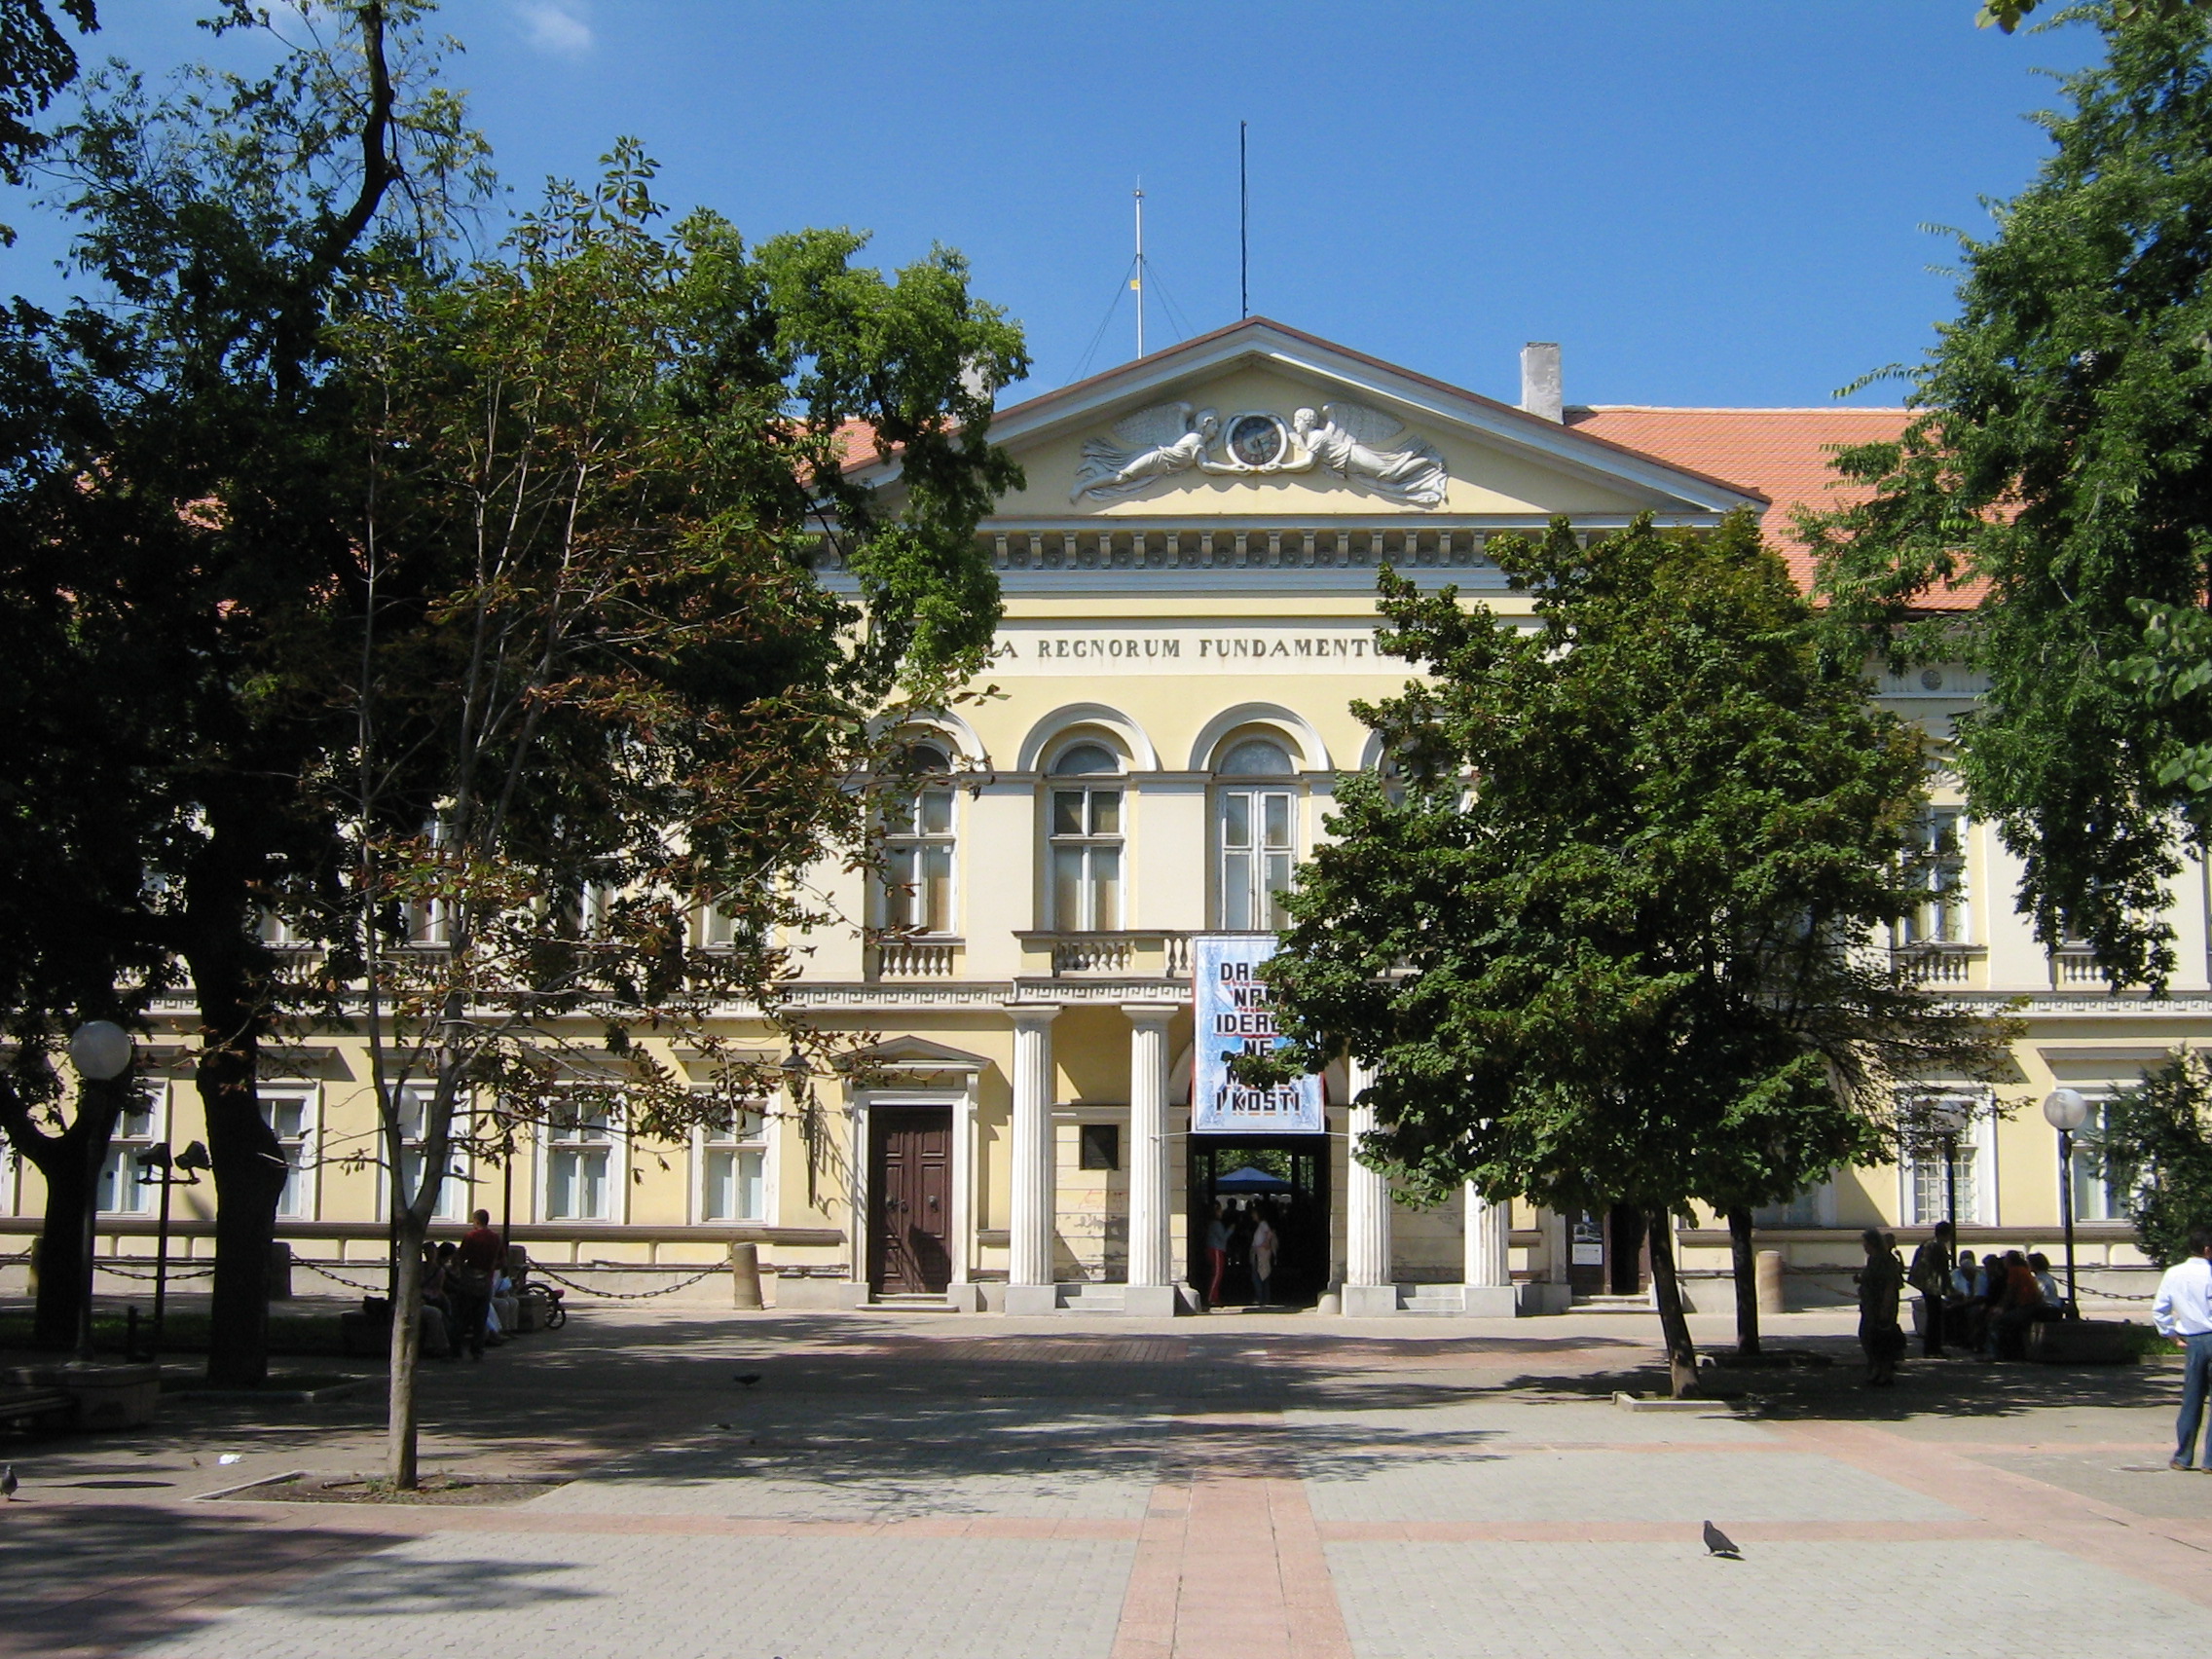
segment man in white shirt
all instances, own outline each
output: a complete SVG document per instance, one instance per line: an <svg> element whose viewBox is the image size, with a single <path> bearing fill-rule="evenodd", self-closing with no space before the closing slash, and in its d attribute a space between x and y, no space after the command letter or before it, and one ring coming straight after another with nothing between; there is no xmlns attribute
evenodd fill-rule
<svg viewBox="0 0 2212 1659"><path fill-rule="evenodd" d="M2212 1228L2198 1227L2189 1236L2190 1256L2164 1272L2153 1305L2153 1318L2159 1333L2183 1341L2186 1352L2184 1393L2177 1423L2177 1450L2168 1467L2187 1471L2196 1466L2194 1448L2212 1376Z"/></svg>

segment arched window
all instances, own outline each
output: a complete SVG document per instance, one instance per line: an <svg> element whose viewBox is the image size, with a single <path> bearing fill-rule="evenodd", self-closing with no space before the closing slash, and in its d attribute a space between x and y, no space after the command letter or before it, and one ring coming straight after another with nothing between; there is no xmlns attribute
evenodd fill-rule
<svg viewBox="0 0 2212 1659"><path fill-rule="evenodd" d="M1053 929L1063 932L1107 932L1122 927L1123 794L1120 758L1097 742L1078 742L1061 752L1051 766L1048 830Z"/></svg>
<svg viewBox="0 0 2212 1659"><path fill-rule="evenodd" d="M923 934L954 933L955 792L946 779L952 768L945 750L935 742L914 743L903 756L903 770L911 783L889 798L883 817L885 857L882 903L884 926Z"/></svg>
<svg viewBox="0 0 2212 1659"><path fill-rule="evenodd" d="M1295 768L1285 747L1271 738L1252 737L1234 742L1221 754L1215 768L1218 777L1235 782L1215 790L1216 924L1225 931L1275 931L1289 924L1278 899L1290 886L1296 855L1296 806Z"/></svg>

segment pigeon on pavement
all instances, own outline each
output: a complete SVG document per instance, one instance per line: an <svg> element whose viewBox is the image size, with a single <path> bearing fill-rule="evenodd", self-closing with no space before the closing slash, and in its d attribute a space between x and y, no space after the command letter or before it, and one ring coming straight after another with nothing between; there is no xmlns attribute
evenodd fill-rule
<svg viewBox="0 0 2212 1659"><path fill-rule="evenodd" d="M1739 1561L1743 1559L1740 1551L1733 1541L1711 1522L1707 1520L1703 1525L1703 1539L1710 1554L1720 1558Z"/></svg>
<svg viewBox="0 0 2212 1659"><path fill-rule="evenodd" d="M12 1463L0 1467L0 1500L13 1501L19 1484Z"/></svg>

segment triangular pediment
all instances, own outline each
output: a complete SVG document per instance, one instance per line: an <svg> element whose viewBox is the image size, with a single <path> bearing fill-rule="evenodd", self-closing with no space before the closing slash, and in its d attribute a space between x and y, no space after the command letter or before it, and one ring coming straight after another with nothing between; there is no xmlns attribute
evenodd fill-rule
<svg viewBox="0 0 2212 1659"><path fill-rule="evenodd" d="M1480 526L1539 523L1556 515L1609 521L1647 511L1673 523L1710 522L1735 507L1765 505L1757 492L1704 475L1265 319L1251 318L1001 411L990 433L1024 467L1025 487L1003 498L987 529L1189 520L1280 523L1396 519Z"/></svg>
<svg viewBox="0 0 2212 1659"><path fill-rule="evenodd" d="M857 1050L838 1063L848 1069L870 1072L974 1073L988 1069L992 1063L988 1057L916 1036L905 1035Z"/></svg>

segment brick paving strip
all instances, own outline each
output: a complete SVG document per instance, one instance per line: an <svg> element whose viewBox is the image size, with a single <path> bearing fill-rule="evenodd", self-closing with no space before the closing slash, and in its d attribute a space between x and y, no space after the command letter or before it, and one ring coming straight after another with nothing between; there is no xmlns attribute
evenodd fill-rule
<svg viewBox="0 0 2212 1659"><path fill-rule="evenodd" d="M1939 1444L1907 1438L1862 1424L1797 1421L1771 1425L1779 1431L1842 1462L1946 1503L1995 1527L2154 1585L2212 1607L2212 1528L2204 1523L2154 1518L1976 1460ZM2171 1480L2211 1480L2206 1475L2172 1475Z"/></svg>
<svg viewBox="0 0 2212 1659"><path fill-rule="evenodd" d="M1351 1659L1352 1651L1314 1518L1301 1480L1250 1431L1280 1427L1277 1414L1228 1414L1178 1420L1186 1435L1210 1429L1230 1431L1210 1446L1200 1439L1178 1444L1168 1459L1191 1467L1156 1485L1142 1527L1110 1659Z"/></svg>

